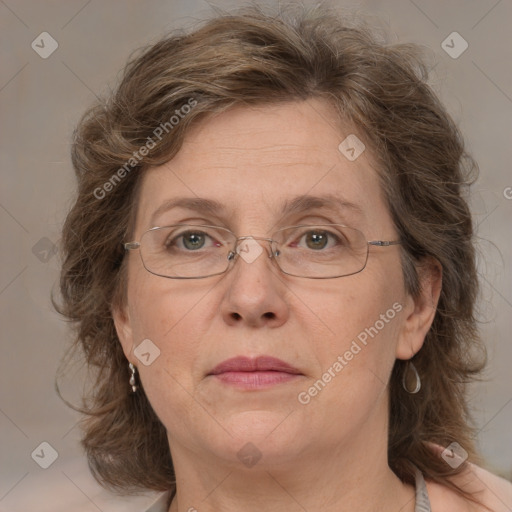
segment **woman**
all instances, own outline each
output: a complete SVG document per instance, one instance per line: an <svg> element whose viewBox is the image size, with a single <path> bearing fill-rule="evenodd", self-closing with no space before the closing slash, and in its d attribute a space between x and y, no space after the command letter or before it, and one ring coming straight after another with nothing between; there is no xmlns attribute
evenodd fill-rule
<svg viewBox="0 0 512 512"><path fill-rule="evenodd" d="M119 86L107 103L90 109L77 128L72 155L80 189L63 230L62 313L78 324L77 342L98 374L85 413L83 443L94 475L104 485L122 492L144 489L165 491L160 510L171 511L422 511L511 510L511 485L475 465L474 433L469 424L465 388L484 363L469 355L481 347L473 317L477 285L470 213L462 193L473 168L456 127L426 83L426 71L412 46L379 44L364 26L352 27L324 9L274 17L254 8L232 15L220 16L191 34L171 36L150 47L129 63Z"/></svg>

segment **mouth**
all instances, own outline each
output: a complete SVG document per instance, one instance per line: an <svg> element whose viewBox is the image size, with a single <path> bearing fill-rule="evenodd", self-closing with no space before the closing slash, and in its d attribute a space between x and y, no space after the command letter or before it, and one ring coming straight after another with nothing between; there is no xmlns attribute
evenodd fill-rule
<svg viewBox="0 0 512 512"><path fill-rule="evenodd" d="M225 361L216 366L208 375L225 384L244 389L262 389L267 388L294 380L303 375L298 369L279 359L269 356L262 356L255 358L251 358L239 356Z"/></svg>

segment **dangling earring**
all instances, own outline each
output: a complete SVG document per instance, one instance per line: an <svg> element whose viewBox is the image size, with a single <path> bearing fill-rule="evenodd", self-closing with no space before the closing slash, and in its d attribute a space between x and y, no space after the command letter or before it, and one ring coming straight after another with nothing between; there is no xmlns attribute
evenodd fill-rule
<svg viewBox="0 0 512 512"><path fill-rule="evenodd" d="M130 361L129 366L129 368L131 372L131 377L130 375L129 383L132 389L132 393L134 393L136 392L138 388L137 388L135 376L136 374L136 368Z"/></svg>
<svg viewBox="0 0 512 512"><path fill-rule="evenodd" d="M404 390L411 394L417 394L421 388L421 380L419 375L414 365L411 361L407 361L405 365L403 374L402 383Z"/></svg>

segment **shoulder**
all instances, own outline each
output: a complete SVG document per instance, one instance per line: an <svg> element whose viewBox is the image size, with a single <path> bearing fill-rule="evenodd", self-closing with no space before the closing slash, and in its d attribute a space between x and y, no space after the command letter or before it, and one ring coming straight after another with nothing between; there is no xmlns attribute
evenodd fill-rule
<svg viewBox="0 0 512 512"><path fill-rule="evenodd" d="M512 511L512 483L480 467L470 464L470 470L473 475L473 479L480 488L481 496L480 501L488 507L497 512L508 512Z"/></svg>
<svg viewBox="0 0 512 512"><path fill-rule="evenodd" d="M508 512L512 511L512 483L491 473L484 469L472 464L468 464L466 471L452 478L453 483L473 495L479 501L480 505L462 497L449 488L435 482L427 481L427 488L432 507L437 512L489 512Z"/></svg>

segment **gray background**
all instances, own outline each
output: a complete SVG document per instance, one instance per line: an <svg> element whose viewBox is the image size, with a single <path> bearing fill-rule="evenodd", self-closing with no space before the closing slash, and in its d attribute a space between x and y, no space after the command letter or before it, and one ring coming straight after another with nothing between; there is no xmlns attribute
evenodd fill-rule
<svg viewBox="0 0 512 512"><path fill-rule="evenodd" d="M59 261L52 249L59 239L59 230L73 193L74 179L69 157L70 134L81 113L93 100L109 91L132 49L154 41L174 27L193 26L213 12L205 0L98 1L76 0L72 1L0 0L0 30L2 63L0 68L1 164L0 221L2 237L0 279L1 356L0 361L0 511L50 511L61 510L86 511L145 510L151 498L129 499L129 503L109 496L91 481L78 445L77 415L65 406L54 392L54 374L71 336L66 325L52 309L49 296L58 276ZM478 228L482 280L481 319L490 359L484 382L471 388L475 418L480 430L478 441L489 468L510 479L512 475L512 389L510 376L512 315L512 249L510 223L512 210L511 135L512 106L511 41L512 2L508 0L450 1L370 0L359 2L337 1L335 5L355 9L375 18L375 23L389 31L396 41L416 42L426 46L430 65L434 69L431 82L464 132L468 147L479 163L482 175L472 189L472 205ZM43 60L30 45L45 30L58 42L58 50ZM455 30L468 42L468 50L454 59L440 45ZM71 373L64 395L71 400L78 396L79 380ZM46 440L60 455L46 471L35 462L49 462L50 450L38 446ZM230 9L236 2L217 1L215 5ZM461 48L459 40L454 42L454 50Z"/></svg>

